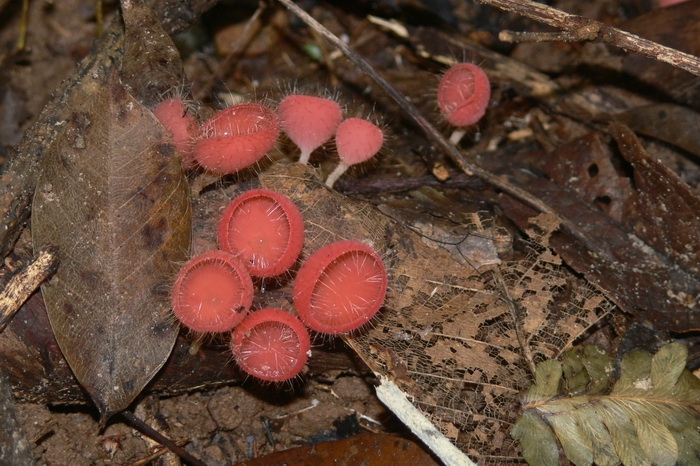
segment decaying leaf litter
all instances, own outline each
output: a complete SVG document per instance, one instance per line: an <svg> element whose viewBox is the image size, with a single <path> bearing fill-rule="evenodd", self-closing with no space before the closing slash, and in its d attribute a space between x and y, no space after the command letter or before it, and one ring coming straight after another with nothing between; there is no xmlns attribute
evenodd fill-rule
<svg viewBox="0 0 700 466"><path fill-rule="evenodd" d="M398 260L409 245L392 246L388 238L373 238L387 245L387 257L391 257L396 266L394 271L405 294L401 295L394 287L389 303L396 303L395 310L417 311L418 316L408 322L400 320L394 325L390 312L384 315L390 320L382 321L353 343L361 349L364 343L367 358L373 368L382 367L390 373L397 382L403 383L406 390L430 388L426 393L426 411L434 412L438 423L443 419L445 432L459 437L464 435L459 429L474 422L478 427L475 437L461 438L471 454L487 454L480 445L494 445L500 447L498 454L505 454L509 445L517 454L517 446L511 443L507 434L507 428L494 428L488 424L503 422L503 418L491 415L499 409L507 410L510 403L517 402L516 398L502 394L510 389L514 393L528 385L528 380L514 381L519 384L514 388L500 381L497 375L500 370L507 376L518 373L528 375L528 368L523 366L522 345L512 339L518 336L526 338L529 343L525 346L531 349L530 364L542 358L554 357L592 323L596 322L611 309L599 299L585 291L577 301L571 297L580 291L575 282L578 278L552 278L550 284L540 278L550 276L551 268L560 260L555 256L550 257L546 250L527 250L516 237L516 246L511 257L503 257L504 260L521 259L520 254L526 255L530 252L530 259L534 265L530 270L531 275L525 274L527 286L522 290L517 289L522 279L521 275L498 274L488 268L497 269L494 263L488 265L484 273L491 278L484 283L473 283L469 280L475 272L475 261L467 257L456 262L463 265L453 271L451 265L436 269L437 277L422 282L422 277L411 268L432 270L433 262L439 255L454 261L453 256L464 254L465 249L451 247L451 255L443 253L440 249L430 249L431 253L421 263L420 254L413 260ZM609 144L606 126L610 114L621 109L609 109L611 101L620 106L636 106L646 99L637 94L625 93L598 83L579 93L573 93L560 100L547 100L547 105L530 108L517 98L509 97L511 89L520 89L523 95L531 95L526 91L522 91L522 83L508 78L507 72L494 87L501 92L498 99L499 105L493 106L481 129L482 139L463 144L467 153L477 154L482 163L498 174L500 169L510 178L527 177L522 182L528 185L537 185L529 173L533 167L541 169L540 155L567 143L590 134L602 139L602 144L608 143L613 152L619 149L614 144ZM459 214L465 211L461 197L466 196L465 191L448 191L441 193L426 188L412 192L408 203L400 197L401 203L389 198L388 193L378 200L374 197L373 202L397 222L422 233L426 240L425 244L418 242L414 250L425 251L426 247L434 248L436 242L427 239L435 238L444 231L452 232L452 236L442 234L440 242L445 242L445 238L454 239L453 243L483 243L472 238L478 237L494 238L494 233L467 234L465 225L472 223L478 218L470 214ZM601 165L602 161L609 160L616 161L614 154L607 157L600 155L595 164L590 164L585 168L589 178L579 176L577 190L561 182L569 191L593 190L595 195L597 167L605 167L607 176L616 183L617 188L589 197L591 193L585 195L591 217L584 217L583 224L595 214L606 213L610 210L609 205L618 209L614 215L619 215L620 209L627 218L637 219L635 224L643 234L646 229L652 239L657 236L640 213L645 214L641 201L629 202L630 193L624 191L625 180L633 179L634 183L628 181L629 187L640 189L639 177L620 176L620 167ZM393 183L400 182L393 173L399 167L405 170L405 175L417 177L427 175L429 170L441 165L450 166L436 151L431 151L428 144L412 134L401 131L402 124L394 125L395 136L391 146L393 153L386 154L383 163L368 172L375 182L389 177ZM378 39L376 50L364 50L364 54L372 59L375 67L384 71L401 90L418 102L424 102L423 112L435 120L435 111L426 95L424 82L415 83L405 78L412 75L408 69L391 66L391 59L411 51L399 47L392 37L379 30L365 26L357 35L357 47L363 53L363 44L371 43L371 39ZM660 268L669 271L671 278L680 277L679 282L688 288L671 288L667 294L670 298L663 302L672 307L673 317L668 325L675 330L685 330L685 322L692 322L692 308L685 312L674 303L688 302L693 296L693 277L697 272L681 258L679 266ZM692 165L665 148L658 149L652 145L655 154L662 152L674 168L679 165L687 169L680 173L690 182L691 191L683 191L675 178L666 182L677 188L673 205L680 202L692 205L693 170ZM262 65L270 66L268 62L258 57L251 57L234 67L234 76L243 79L261 79L261 89L266 87L265 78L269 79L269 70L263 69ZM678 245L683 244L685 240L681 238L664 250L655 252L643 249L651 255L651 269L641 272L654 277L654 264L672 264L680 261L673 256L689 254L685 251L678 251ZM370 83L350 65L341 59L333 62L335 76L362 89ZM644 156L622 128L613 133L617 144L632 148L638 158ZM385 114L395 119L402 118L391 106L378 90L373 88L372 100L379 102L379 109L387 108ZM451 378L457 373L456 391L444 393L439 389L435 391L435 382L430 381L430 374L438 374L437 380L451 380L444 386L453 389ZM624 265L635 259L640 262L648 256L640 256L621 250L614 250L618 256L613 258ZM305 189L298 202L309 202L316 189L311 189L313 182L308 181L311 174L303 174ZM463 329L460 323L466 313L481 316L483 324ZM529 131L533 138L511 138L515 142L496 144L500 140L514 133L516 129ZM362 223L368 224L366 218L375 218L366 204L360 207L358 234L362 234ZM424 78L435 79L430 72L438 70L442 68L431 61L421 62ZM575 168L586 147L584 143L582 149L566 151L571 166ZM417 45L450 48L444 39L413 44L413 50L418 50ZM537 224L546 232L556 228L556 221L544 218ZM627 306L626 310L635 310L628 305L630 296L612 294L618 305ZM528 124L514 117L529 109L536 118ZM472 346L486 343L483 358L476 363L471 357L479 353ZM306 68L300 67L301 75L306 71L315 71L317 66L305 59ZM654 303L654 294L638 300L651 308ZM430 28L421 28L421 34L410 35L413 39L431 35ZM605 328L611 328L604 321L599 324L604 330L593 334L593 338L603 338ZM574 260L560 252L571 266L584 273L586 269L577 267ZM392 234L403 237L400 233L402 227L389 223ZM362 188L363 177L359 177L357 182L347 183L354 189ZM510 292L511 303L499 298L505 288ZM652 322L658 327L668 323L668 319L653 318ZM656 198L652 187L649 192L641 190L642 197ZM496 62L495 70L507 69L508 63ZM499 231L491 227L488 219L478 228ZM605 102L605 113L590 102ZM478 193L484 199L494 199L486 190ZM513 314L526 311L525 319L512 318ZM387 341L401 344L398 351L387 345ZM433 314L435 309L441 314L439 320L427 313L428 308ZM423 385L414 385L415 380L423 377L428 381ZM314 206L323 206L323 202L311 202L308 210L313 211ZM241 85L227 83L230 91L240 89ZM426 357L441 359L442 365L427 361ZM463 361L465 357L479 368L475 370ZM419 345L415 354L404 348ZM592 108L599 110L592 116L584 111ZM382 229L368 227L373 236ZM345 202L329 198L328 202L336 202L345 207ZM263 28L262 35L270 35L274 32ZM455 413L468 413L465 419L459 418ZM666 221L658 225L657 229L673 223ZM642 240L631 245L644 245L644 237L640 234ZM568 328L570 333L559 334L560 329ZM390 221L383 217L377 217L382 224ZM424 210L424 214L416 213L416 206ZM435 218L444 216L442 226ZM524 266L529 262L517 261L516 265ZM430 50L435 56L440 55L440 50ZM327 225L322 216L318 225ZM522 222L523 229L534 228ZM554 233L550 241L555 240L560 233ZM504 285L512 283L514 289L510 290ZM496 435L497 441L489 438L490 433ZM291 186L292 193L302 188ZM531 236L536 239L536 230L531 230ZM692 98L681 102L690 105ZM611 277L603 275L603 283ZM406 355L417 354L415 360ZM354 219L359 214L355 213L348 218ZM379 334L379 344L373 338ZM499 347L502 354L493 353ZM555 162L563 157L558 153ZM550 303L543 311L543 303ZM269 170L270 177L277 173ZM549 113L552 108L560 112ZM487 203L477 205L483 209ZM570 175L567 181L577 178ZM497 339L496 344L487 338ZM590 105L585 108L580 101ZM506 152L516 152L507 157ZM421 306L415 306L416 301L421 302ZM615 329L622 333L624 327ZM234 83L246 82L233 79ZM698 242L685 241L688 245ZM499 365L493 365L494 357ZM340 228L349 228L344 223ZM595 304L590 304L591 295ZM413 292L421 299L416 300ZM289 30L301 33L291 27ZM448 269L448 276L442 273ZM391 170L383 173L388 166ZM572 102L580 104L572 107ZM267 180L263 174L261 181ZM590 209L591 204L598 209ZM284 183L274 181L275 185ZM595 98L602 96L606 99Z"/></svg>

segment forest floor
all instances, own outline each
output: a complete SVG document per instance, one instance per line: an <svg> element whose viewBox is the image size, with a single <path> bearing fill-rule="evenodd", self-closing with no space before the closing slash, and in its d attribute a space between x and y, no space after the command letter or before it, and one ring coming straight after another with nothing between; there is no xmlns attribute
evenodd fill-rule
<svg viewBox="0 0 700 466"><path fill-rule="evenodd" d="M484 121L469 130L460 145L469 156L501 178L513 166L512 178L540 176L578 195L594 213L576 218L586 233L604 215L638 235L649 224L638 213L663 190L634 177L625 148L604 150L628 140L626 130L607 127L613 114L642 135L644 147L683 183L684 197L700 204L700 170L697 134L677 131L684 118L667 122L653 110L668 131L652 131L626 111L645 105L675 103L697 110L700 106L698 78L669 68L654 69L662 84L654 88L645 63L598 44L562 43L506 44L496 38L502 29L543 31L544 25L474 2L430 0L415 2L299 2L304 9L343 39L397 87L446 137L452 133L435 105L435 91L446 61L457 59L482 64L492 78L492 101ZM505 199L503 191L461 172L452 159L419 133L408 116L363 73L278 4L264 8L259 22L251 22L257 2L222 2L174 39L181 53L191 98L213 109L250 99L276 104L291 88L333 95L344 103L348 114L370 117L386 130L387 138L378 160L352 171L337 183L336 190L384 213L394 221L447 243L463 236L462 226L472 222L476 212L491 212L495 231L505 231L515 244L501 254L518 260L523 254L523 218L533 214ZM372 337L345 342L316 340L310 367L302 378L281 386L260 384L231 369L221 369L223 384L215 383L211 366L203 379L190 378L174 391L147 388L133 412L207 464L339 464L429 464L435 461L374 394L376 359L386 350ZM0 2L0 154L5 162L61 83L89 52L98 32L94 0L33 1L29 5L26 49L15 51L21 20L20 2ZM599 273L565 240L552 246L575 272L558 286L553 306L579 292L574 282L584 275L597 287L584 298L605 302L549 324L559 326L532 338L534 346L544 341L528 364L559 356L574 343L596 343L614 353L618 348L655 350L677 335L689 346L690 369L698 368L696 282L680 290L668 284L668 296L686 293L694 305L662 308L657 314L634 313L647 298L638 291L658 278L613 278L614 266ZM18 402L19 417L39 465L177 464L177 458L115 416L101 431L98 412L89 403L63 400L58 391L42 395L51 403ZM635 26L697 55L700 50L700 2L674 15L660 15L649 0L550 1L559 9L621 27L643 16ZM237 188L236 180L215 181L191 175L193 186L203 187L194 198L194 253L216 247L216 225L212 217ZM429 411L444 432L464 432L466 424L439 411L443 407L482 414L510 406L493 393L465 394L466 389L445 395L439 388L422 401L446 404ZM507 434L515 412L490 432L460 444L472 456L486 445L502 445L503 461L491 450L478 460L485 464L517 464L520 449ZM444 324L444 334L465 296L444 296L434 311L449 308L440 317L413 317L414 334L426 335ZM532 381L525 364L511 370L523 378L509 385L484 358L482 380L505 387L512 397ZM444 376L462 353L452 347L439 355L434 340L425 351L441 362L434 375ZM315 174L329 174L336 162L331 144L314 153ZM295 158L295 147L287 140L276 147L270 158L284 162ZM318 443L303 455L264 459L264 455ZM678 244L687 244L692 258L699 247L697 237L680 228ZM663 252L697 281L697 268L674 252ZM435 282L409 297L428 302L444 283ZM117 1L103 2L106 25L119 16ZM682 224L684 212L669 212L657 224ZM425 370L425 361L413 353L406 357L409 369ZM220 360L234 364L219 340L206 350L221 353ZM498 333L499 324L490 322L475 339L487 342L489 330ZM538 85L557 85L561 95L544 97ZM578 205L564 206L551 202L557 212L572 216ZM515 366L505 349L495 366ZM401 302L399 286L390 284L390 302ZM19 399L30 399L28 387L14 387ZM278 299L274 288L255 305ZM393 20L393 31L368 16ZM696 19L687 30L676 26L691 15ZM541 79L516 69L520 62ZM400 366L386 369L401 381ZM403 255L387 245L382 255ZM465 254L457 245L448 252L456 257ZM632 269L637 259L617 258ZM576 185L579 177L601 178ZM470 277L454 271L455 282ZM651 330L639 333L637 320ZM402 26L408 26L409 37L401 37ZM653 248L662 248L651 239L645 239ZM323 447L329 441L350 442ZM469 369L465 379L480 371ZM19 244L29 243L25 232ZM540 194L549 187L532 188ZM383 330L379 324L367 333ZM444 391L455 389L446 381Z"/></svg>

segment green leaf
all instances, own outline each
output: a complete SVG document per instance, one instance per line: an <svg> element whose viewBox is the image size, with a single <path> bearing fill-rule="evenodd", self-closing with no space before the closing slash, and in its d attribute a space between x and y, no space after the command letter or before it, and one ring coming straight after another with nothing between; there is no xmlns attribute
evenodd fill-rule
<svg viewBox="0 0 700 466"><path fill-rule="evenodd" d="M600 418L597 414L593 405L589 403L575 412L575 416L581 435L587 438L592 447L593 459L596 465L601 466L612 466L620 464L620 460L614 449L611 435Z"/></svg>
<svg viewBox="0 0 700 466"><path fill-rule="evenodd" d="M608 404L601 398L596 405L596 412L599 416L611 435L613 446L621 462L626 465L633 465L648 466L652 464L643 452L636 434L636 429L625 409L612 400Z"/></svg>
<svg viewBox="0 0 700 466"><path fill-rule="evenodd" d="M542 441L538 436L523 431L536 429L534 417L551 428L567 458L576 465L652 465L664 466L700 464L700 413L700 380L686 370L687 348L678 342L663 346L654 356L644 351L631 352L622 359L619 379L612 388L608 388L612 369L611 358L599 348L593 346L571 351L564 355L562 365L549 360L537 365L536 384L526 391L521 400L529 420L521 425L522 416L512 434L531 455L524 458L531 464L541 464L542 455L535 443ZM577 396L564 396L572 393L583 393ZM541 425L537 431L545 431ZM560 390L567 393L555 392L551 390Z"/></svg>
<svg viewBox="0 0 700 466"><path fill-rule="evenodd" d="M600 394L609 389L611 375L613 372L613 360L604 349L596 345L589 345L584 348L582 362L586 369L590 377L590 383L588 389L588 395L594 395Z"/></svg>
<svg viewBox="0 0 700 466"><path fill-rule="evenodd" d="M538 364L536 368L536 372L535 376L536 382L527 391L524 398L526 400L535 401L541 399L546 399L554 396L558 393L559 387L562 377L562 366L556 361L549 360Z"/></svg>
<svg viewBox="0 0 700 466"><path fill-rule="evenodd" d="M685 369L688 353L686 346L680 343L670 343L659 350L656 355L652 358L651 369L651 380L654 387L654 391L657 396L670 396L680 376Z"/></svg>
<svg viewBox="0 0 700 466"><path fill-rule="evenodd" d="M520 441L523 446L523 456L529 464L545 466L557 466L559 463L559 453L555 435L549 425L545 422L537 415L525 412L514 425L511 431L512 438Z"/></svg>
<svg viewBox="0 0 700 466"><path fill-rule="evenodd" d="M565 383L565 391L569 394L576 394L584 392L590 381L590 377L588 372L582 361L584 355L579 351L568 351L563 355L562 362L562 366Z"/></svg>
<svg viewBox="0 0 700 466"><path fill-rule="evenodd" d="M700 459L698 459L696 448L693 447L700 444L700 434L697 430L697 426L688 423L682 424L675 429L671 429L678 445L678 462L681 464L700 464Z"/></svg>
<svg viewBox="0 0 700 466"><path fill-rule="evenodd" d="M620 378L613 388L610 395L627 396L637 396L646 394L651 387L651 362L652 356L648 353L644 351L633 351L623 357L620 369Z"/></svg>
<svg viewBox="0 0 700 466"><path fill-rule="evenodd" d="M676 463L676 459L678 455L678 447L676 442L670 431L663 423L663 408L660 404L656 404L633 401L625 403L625 407L629 412L633 423L636 429L640 444L642 449L648 458L657 466L672 466Z"/></svg>
<svg viewBox="0 0 700 466"><path fill-rule="evenodd" d="M610 380L610 376L613 371L613 359L606 353L604 349L596 345L589 345L582 349L577 348L566 352L563 356L562 361L564 380L565 393L572 395L579 394L585 392L590 395L602 393L609 388Z"/></svg>
<svg viewBox="0 0 700 466"><path fill-rule="evenodd" d="M568 459L578 466L585 466L592 465L593 461L593 445L590 436L585 434L582 430L579 421L579 416L573 404L569 405L561 403L549 403L539 411L550 415L545 415L545 420L551 425L561 444L565 454ZM575 397L578 399L573 403L578 403L579 409L583 409L587 400L583 397Z"/></svg>

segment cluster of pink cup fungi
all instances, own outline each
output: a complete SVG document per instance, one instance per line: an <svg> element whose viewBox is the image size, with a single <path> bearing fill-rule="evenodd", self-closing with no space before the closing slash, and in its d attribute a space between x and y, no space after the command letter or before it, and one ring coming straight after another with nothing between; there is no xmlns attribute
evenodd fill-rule
<svg viewBox="0 0 700 466"><path fill-rule="evenodd" d="M341 241L329 244L309 256L301 265L294 279L293 300L297 316L285 310L268 308L249 313L253 301L254 287L252 277L263 278L277 277L290 272L300 256L304 242L304 221L296 205L287 197L277 192L264 189L253 189L244 193L232 200L221 217L218 232L219 249L201 254L188 261L180 271L173 288L172 303L174 313L185 326L196 332L231 333L231 349L239 368L260 379L270 381L283 381L298 375L308 359L310 348L310 337L306 327L318 333L336 335L353 331L368 322L381 309L387 290L387 271L379 254L366 244L355 241Z"/></svg>
<svg viewBox="0 0 700 466"><path fill-rule="evenodd" d="M335 137L337 152L340 159L339 165L328 177L326 183L329 187L351 166L368 160L378 153L383 144L384 135L380 128L370 121L359 118L348 118L343 121L343 113L339 104L333 100L309 95L291 94L279 104L279 112L259 103L245 103L232 106L221 111L198 127L181 99L176 98L165 100L154 109L154 113L172 135L174 143L183 155L183 165L185 169L200 167L215 174L224 175L237 172L253 165L262 159L275 145L282 129L301 150L299 162L307 164L312 152Z"/></svg>
<svg viewBox="0 0 700 466"><path fill-rule="evenodd" d="M306 258L296 272L293 285L293 301L296 315L284 309L268 308L251 312L255 288L252 277L263 279L291 274L300 257L304 243L304 221L295 203L281 193L255 188L234 199L224 211L218 229L218 250L206 252L189 260L179 272L172 291L172 310L184 326L198 333L230 334L232 352L239 367L250 375L266 381L279 382L295 377L301 372L310 355L310 337L307 328L320 334L340 335L359 329L374 317L384 303L388 282L386 268L379 254L369 245L356 241L342 241L326 245ZM281 101L278 111L257 103L245 103L226 108L199 126L180 99L168 99L154 108L154 114L171 134L174 143L183 155L183 166L187 169L199 167L219 175L234 173L254 165L273 148L282 129L300 149L300 163L307 163L313 151L334 138L340 162L325 182L330 188L349 167L372 158L383 146L384 136L380 128L370 121L358 118L343 119L342 108L334 100L294 93ZM454 125L462 127L473 125L484 115L490 96L489 82L482 70L473 64L461 63L447 71L440 82L437 99L443 116Z"/></svg>

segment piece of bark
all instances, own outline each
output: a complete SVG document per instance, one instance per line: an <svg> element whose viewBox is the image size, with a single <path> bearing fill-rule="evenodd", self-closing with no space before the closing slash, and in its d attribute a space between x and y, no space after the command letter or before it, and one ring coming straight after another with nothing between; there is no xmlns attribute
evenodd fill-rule
<svg viewBox="0 0 700 466"><path fill-rule="evenodd" d="M49 249L39 251L36 259L30 263L25 264L24 267L16 272L5 286L0 295L0 332L2 332L14 315L20 308L39 287L41 283L54 273L57 267L58 263L55 250Z"/></svg>

